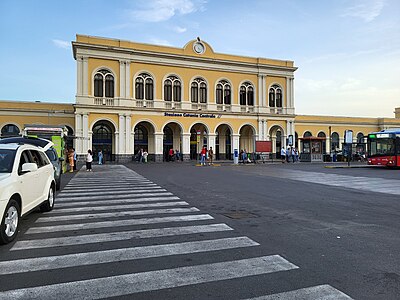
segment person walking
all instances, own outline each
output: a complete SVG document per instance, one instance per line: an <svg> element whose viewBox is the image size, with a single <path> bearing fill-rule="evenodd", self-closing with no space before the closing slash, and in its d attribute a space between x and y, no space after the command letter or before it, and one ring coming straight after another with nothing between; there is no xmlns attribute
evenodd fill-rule
<svg viewBox="0 0 400 300"><path fill-rule="evenodd" d="M101 149L98 153L98 161L99 159L98 164L101 165L103 164L103 154Z"/></svg>
<svg viewBox="0 0 400 300"><path fill-rule="evenodd" d="M176 161L180 161L180 152L177 148L175 151L175 153Z"/></svg>
<svg viewBox="0 0 400 300"><path fill-rule="evenodd" d="M86 159L86 171L92 171L92 167L93 157L92 152L89 148Z"/></svg>
<svg viewBox="0 0 400 300"><path fill-rule="evenodd" d="M291 150L292 160L294 164L296 160L296 152L294 146Z"/></svg>
<svg viewBox="0 0 400 300"><path fill-rule="evenodd" d="M208 151L209 165L213 165L213 150L211 146L210 149Z"/></svg>

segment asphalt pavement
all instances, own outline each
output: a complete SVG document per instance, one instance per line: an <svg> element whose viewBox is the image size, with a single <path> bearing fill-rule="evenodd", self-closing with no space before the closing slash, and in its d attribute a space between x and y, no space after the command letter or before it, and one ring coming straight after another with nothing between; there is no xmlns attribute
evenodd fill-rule
<svg viewBox="0 0 400 300"><path fill-rule="evenodd" d="M94 172L80 172L64 175L61 192L57 196L55 210L44 215L36 211L25 217L17 241L0 249L0 299L49 299L55 296L65 299L101 298L136 299L323 299L400 299L400 259L399 216L400 170L368 168L325 168L341 164L263 164L233 165L228 162L211 166L198 166L194 163L161 163L93 166Z"/></svg>

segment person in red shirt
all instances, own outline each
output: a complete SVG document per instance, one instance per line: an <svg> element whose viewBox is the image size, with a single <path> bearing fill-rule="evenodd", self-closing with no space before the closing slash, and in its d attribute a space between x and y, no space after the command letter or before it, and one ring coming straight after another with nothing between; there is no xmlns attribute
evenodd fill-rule
<svg viewBox="0 0 400 300"><path fill-rule="evenodd" d="M206 155L207 151L206 147L203 147L200 154L201 154L201 162L200 160L201 165L205 165L206 163Z"/></svg>

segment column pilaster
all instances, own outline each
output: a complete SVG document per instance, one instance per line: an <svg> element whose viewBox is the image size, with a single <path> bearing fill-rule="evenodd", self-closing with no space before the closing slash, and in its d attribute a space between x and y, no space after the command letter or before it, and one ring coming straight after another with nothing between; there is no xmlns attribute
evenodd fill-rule
<svg viewBox="0 0 400 300"><path fill-rule="evenodd" d="M125 61L121 61L120 59L119 63L120 67L119 77L120 85L119 97L122 98L126 98L126 86L125 88L126 80L125 78L126 74L126 65Z"/></svg>
<svg viewBox="0 0 400 300"><path fill-rule="evenodd" d="M125 154L125 146L124 148L125 136L125 117L123 114L119 114L119 130L118 128L119 134L118 142L119 146L119 151L116 153L119 154Z"/></svg>
<svg viewBox="0 0 400 300"><path fill-rule="evenodd" d="M82 92L83 96L87 96L89 95L88 86L88 79L89 81L88 74L88 57L85 57L85 55L82 59L82 87L83 85Z"/></svg>
<svg viewBox="0 0 400 300"><path fill-rule="evenodd" d="M155 138L155 161L158 162L162 162L163 160L163 136L164 136L163 132L157 132L154 134Z"/></svg>
<svg viewBox="0 0 400 300"><path fill-rule="evenodd" d="M131 127L131 115L127 115L126 117L125 115L125 146L126 148L125 153L128 154L133 154L133 147L131 150L131 142L130 142L132 130ZM148 152L148 149L147 150Z"/></svg>
<svg viewBox="0 0 400 300"><path fill-rule="evenodd" d="M83 133L83 142L82 151L85 155L90 147L89 142L89 133L88 135L89 129L89 113L84 113L82 117L83 119L82 123Z"/></svg>

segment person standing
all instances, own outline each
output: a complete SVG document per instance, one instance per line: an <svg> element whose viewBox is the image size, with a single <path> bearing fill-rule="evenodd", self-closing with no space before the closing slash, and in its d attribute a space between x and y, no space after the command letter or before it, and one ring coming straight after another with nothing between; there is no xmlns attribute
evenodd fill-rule
<svg viewBox="0 0 400 300"><path fill-rule="evenodd" d="M69 149L68 152L68 160L70 168L69 167L69 172L71 172L71 174L74 170L74 153L73 149Z"/></svg>
<svg viewBox="0 0 400 300"><path fill-rule="evenodd" d="M289 147L287 147L286 154L286 161L289 163L291 159L291 148Z"/></svg>
<svg viewBox="0 0 400 300"><path fill-rule="evenodd" d="M175 151L176 162L177 161L181 160L180 159L180 152L177 148Z"/></svg>
<svg viewBox="0 0 400 300"><path fill-rule="evenodd" d="M242 153L242 159L244 165L247 161L247 152L245 148L244 151Z"/></svg>
<svg viewBox="0 0 400 300"><path fill-rule="evenodd" d="M92 171L92 167L93 157L92 152L89 148L86 159L86 171Z"/></svg>
<svg viewBox="0 0 400 300"><path fill-rule="evenodd" d="M282 163L285 163L286 159L286 152L284 148L285 147L282 147L280 152L282 161Z"/></svg>
<svg viewBox="0 0 400 300"><path fill-rule="evenodd" d="M211 146L208 152L209 164L209 165L213 165L213 150Z"/></svg>
<svg viewBox="0 0 400 300"><path fill-rule="evenodd" d="M143 155L143 159L144 163L147 163L148 152L145 150L144 149Z"/></svg>
<svg viewBox="0 0 400 300"><path fill-rule="evenodd" d="M76 171L77 169L76 165L77 159L77 154L74 148L72 148L73 152L73 157L74 163L73 170Z"/></svg>
<svg viewBox="0 0 400 300"><path fill-rule="evenodd" d="M205 165L206 163L206 156L207 150L205 146L202 149L200 155L201 153L201 162L200 160L201 165Z"/></svg>
<svg viewBox="0 0 400 300"><path fill-rule="evenodd" d="M168 158L169 156L169 161L173 161L174 153L173 147L172 149L171 147L169 151L169 155Z"/></svg>
<svg viewBox="0 0 400 300"><path fill-rule="evenodd" d="M103 154L101 149L98 153L98 161L99 159L98 164L101 165L103 164Z"/></svg>

